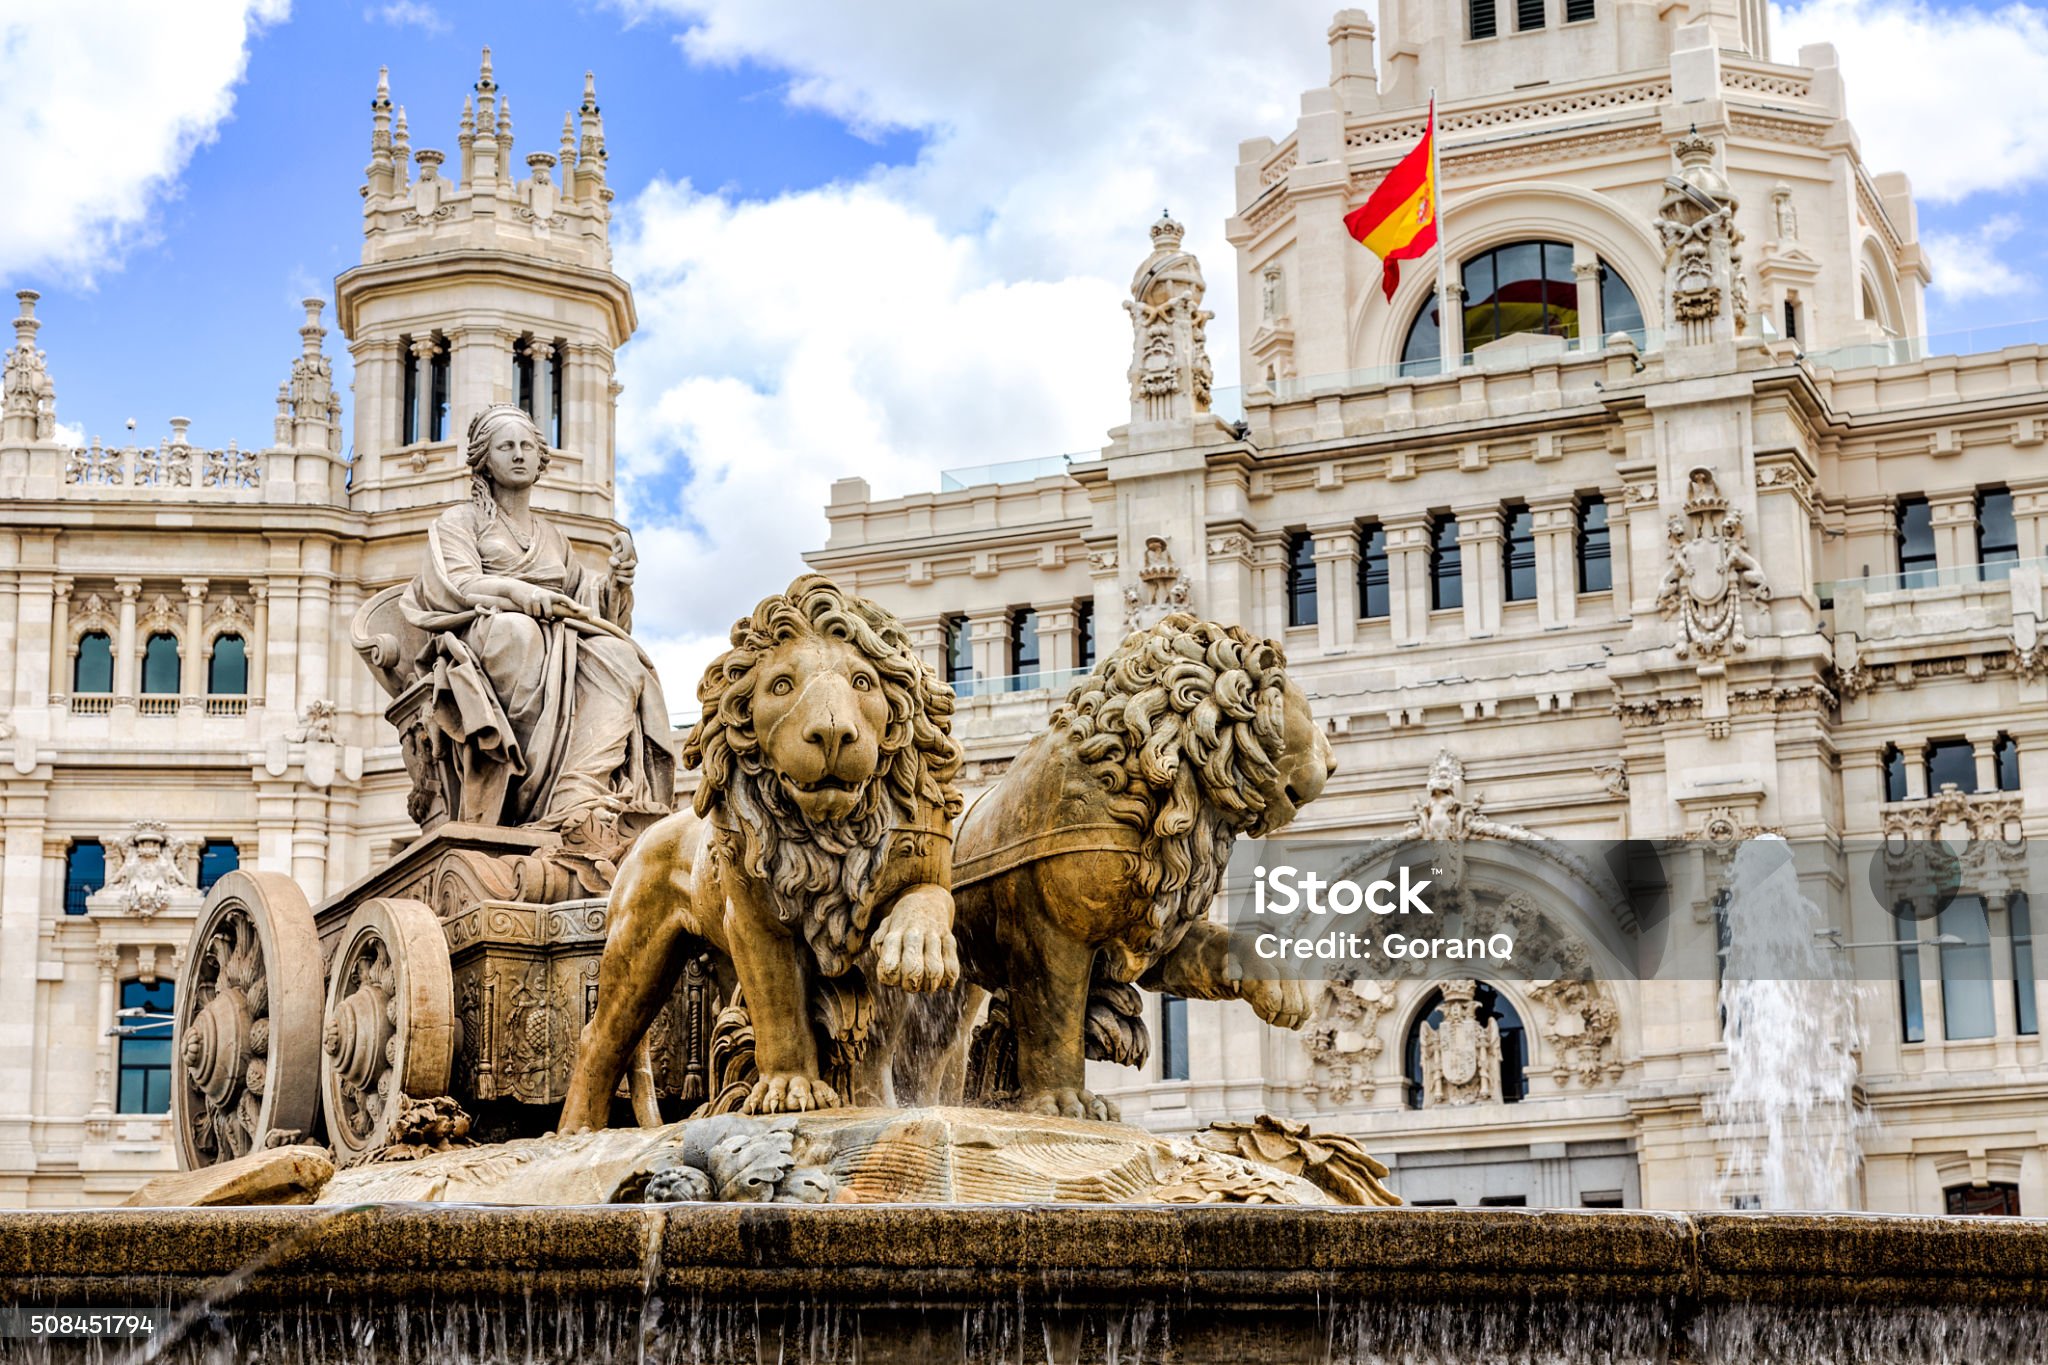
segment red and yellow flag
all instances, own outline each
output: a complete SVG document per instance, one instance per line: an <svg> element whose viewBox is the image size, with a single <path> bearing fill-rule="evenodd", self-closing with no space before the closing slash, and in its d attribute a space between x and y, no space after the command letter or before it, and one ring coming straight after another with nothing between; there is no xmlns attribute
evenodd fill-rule
<svg viewBox="0 0 2048 1365"><path fill-rule="evenodd" d="M1363 205L1346 215L1345 224L1353 237L1380 257L1383 263L1383 291L1390 302L1399 284L1399 261L1420 258L1437 245L1437 191L1433 151L1434 109L1432 100L1424 137L1387 175Z"/></svg>

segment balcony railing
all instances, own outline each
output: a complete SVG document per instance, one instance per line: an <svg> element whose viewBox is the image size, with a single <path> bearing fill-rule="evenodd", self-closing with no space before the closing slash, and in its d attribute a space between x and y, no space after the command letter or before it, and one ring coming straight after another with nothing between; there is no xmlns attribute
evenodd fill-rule
<svg viewBox="0 0 2048 1365"><path fill-rule="evenodd" d="M1804 358L1811 367L1841 370L1912 363L1936 356L1993 353L2011 346L2048 344L2048 320L2032 320L1990 325L1913 337L1887 338L1807 353Z"/></svg>
<svg viewBox="0 0 2048 1365"><path fill-rule="evenodd" d="M1987 562L1942 566L1818 583L1816 590L1821 607L1831 607L1843 596L1853 593L1869 595L1931 589L1953 589L2006 581L2017 571L2048 572L2048 556L2026 559L2004 559Z"/></svg>
<svg viewBox="0 0 2048 1365"><path fill-rule="evenodd" d="M205 700L205 715L212 717L234 717L246 715L249 707L249 698L244 695L210 695Z"/></svg>
<svg viewBox="0 0 2048 1365"><path fill-rule="evenodd" d="M110 715L114 698L111 694L74 694L69 697L69 712L76 715Z"/></svg>
<svg viewBox="0 0 2048 1365"><path fill-rule="evenodd" d="M949 680L957 697L965 698L1009 695L1037 691L1064 690L1075 680L1090 672L1089 667L1060 670L1043 670L1018 674L988 677L979 676Z"/></svg>
<svg viewBox="0 0 2048 1365"><path fill-rule="evenodd" d="M137 698L138 714L146 716L173 716L179 711L180 699L177 695L144 695Z"/></svg>

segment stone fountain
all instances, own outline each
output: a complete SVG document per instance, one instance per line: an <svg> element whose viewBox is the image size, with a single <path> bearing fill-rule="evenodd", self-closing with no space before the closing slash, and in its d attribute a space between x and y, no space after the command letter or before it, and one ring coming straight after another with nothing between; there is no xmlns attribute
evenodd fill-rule
<svg viewBox="0 0 2048 1365"><path fill-rule="evenodd" d="M355 634L403 740L422 838L376 874L316 909L285 879L237 873L215 888L179 985L177 1121L187 1165L115 1211L0 1214L0 1311L59 1305L141 1309L149 1327L123 1342L34 1342L26 1358L189 1360L1090 1361L1975 1361L2014 1358L2048 1340L2048 1227L2015 1221L1404 1209L1357 1142L1263 1114L1172 1139L1128 1127L1085 1085L1084 1062L1143 1060L1142 991L1242 1002L1270 1024L1300 1027L1309 1002L1207 917L1235 839L1278 831L1324 788L1330 751L1277 645L1176 611L1144 624L1082 681L995 787L963 810L950 694L888 613L815 575L760 603L699 686L705 712L679 756L702 774L687 808L670 815L673 767L652 668L630 639L633 554L622 535L603 574L583 570L525 500L545 452L524 414L494 407L470 426L476 497L439 518L419 578L366 604Z"/></svg>

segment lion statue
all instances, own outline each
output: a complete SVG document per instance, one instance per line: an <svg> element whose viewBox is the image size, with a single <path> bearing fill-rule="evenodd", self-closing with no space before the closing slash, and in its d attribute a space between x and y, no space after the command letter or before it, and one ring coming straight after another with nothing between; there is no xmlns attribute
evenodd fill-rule
<svg viewBox="0 0 2048 1365"><path fill-rule="evenodd" d="M1300 982L1280 979L1207 917L1236 838L1276 832L1322 791L1334 768L1333 755L1277 645L1243 631L1175 612L1133 635L1082 680L993 788L974 800L960 820L953 872L956 927L966 978L963 988L931 1001L924 1012L952 1009L953 1037L991 992L989 1022L974 1039L974 1058L948 1061L973 1073L976 1096L1043 1113L1107 1119L1115 1108L1083 1087L1086 1056L1137 1064L1147 1047L1135 986L1200 999L1241 999L1275 1026L1299 1028L1311 1005Z"/></svg>
<svg viewBox="0 0 2048 1365"><path fill-rule="evenodd" d="M860 1103L888 1102L890 1041L902 1016L905 993L951 989L961 972L952 927L951 826L961 804L952 780L962 759L949 731L954 695L919 658L900 624L884 610L817 575L804 575L733 626L730 649L709 666L697 692L704 712L683 746L684 763L704 771L692 805L647 830L621 865L610 898L610 930L600 963L596 1011L584 1030L561 1119L563 1132L603 1126L619 1079L701 939L717 951L722 986L735 982L752 1020L756 1077L741 1107L748 1113L771 1113L837 1107L842 1095L827 1078L827 1066Z"/></svg>

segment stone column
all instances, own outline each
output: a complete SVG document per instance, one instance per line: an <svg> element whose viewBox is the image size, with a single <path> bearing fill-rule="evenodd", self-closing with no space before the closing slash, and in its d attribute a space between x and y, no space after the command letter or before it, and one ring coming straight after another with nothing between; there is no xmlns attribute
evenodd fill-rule
<svg viewBox="0 0 2048 1365"><path fill-rule="evenodd" d="M1580 350L1593 353L1603 348L1604 338L1599 279L1600 268L1597 257L1582 246L1576 248L1573 269L1576 287Z"/></svg>
<svg viewBox="0 0 2048 1365"><path fill-rule="evenodd" d="M1383 523L1387 542L1389 589L1389 633L1395 645L1413 645L1426 638L1429 616L1429 588L1428 563L1430 518L1427 513L1409 513L1387 517Z"/></svg>
<svg viewBox="0 0 2048 1365"><path fill-rule="evenodd" d="M1997 730L1979 728L1966 731L1964 737L1972 746L1976 772L1976 788L1978 792L1996 792L1998 788L1996 760Z"/></svg>
<svg viewBox="0 0 2048 1365"><path fill-rule="evenodd" d="M282 707L288 716L296 716L307 697L300 692L300 664L298 653L300 586L298 575L274 573L269 576L267 649L275 658L266 658L265 669L277 688L266 690L269 700Z"/></svg>
<svg viewBox="0 0 2048 1365"><path fill-rule="evenodd" d="M1578 589L1576 553L1577 501L1573 495L1554 495L1530 500L1536 559L1536 584L1539 627L1547 630L1570 625L1575 620Z"/></svg>
<svg viewBox="0 0 2048 1365"><path fill-rule="evenodd" d="M252 630L247 652L247 690L251 707L261 706L266 692L264 681L268 670L268 586L259 581L250 583L252 603Z"/></svg>
<svg viewBox="0 0 2048 1365"><path fill-rule="evenodd" d="M203 631L203 608L208 582L205 578L186 578L182 581L187 600L181 656L182 687L186 705L195 705L207 690L205 649Z"/></svg>
<svg viewBox="0 0 2048 1365"><path fill-rule="evenodd" d="M1502 554L1504 537L1501 506L1497 503L1468 504L1454 508L1458 529L1462 577L1463 616L1467 634L1475 639L1499 631L1504 591Z"/></svg>
<svg viewBox="0 0 2048 1365"><path fill-rule="evenodd" d="M1077 614L1072 600L1060 599L1031 604L1036 617L1040 654L1040 669L1044 675L1065 675L1077 667Z"/></svg>
<svg viewBox="0 0 2048 1365"><path fill-rule="evenodd" d="M1354 641L1359 607L1357 591L1359 552L1357 523L1348 522L1311 527L1317 575L1318 644L1325 654L1348 649Z"/></svg>
<svg viewBox="0 0 2048 1365"><path fill-rule="evenodd" d="M552 372L556 361L555 350L551 342L537 339L529 343L527 350L533 372L533 419L542 434L543 441L552 445Z"/></svg>
<svg viewBox="0 0 2048 1365"><path fill-rule="evenodd" d="M73 654L69 637L69 604L73 582L69 577L59 576L52 579L52 598L49 666L49 696L53 699L70 694L72 681L70 671Z"/></svg>
<svg viewBox="0 0 2048 1365"><path fill-rule="evenodd" d="M980 694L989 680L1005 677L1010 673L1008 650L1010 639L1010 623L1007 609L984 609L968 615L968 620L976 677L976 694Z"/></svg>
<svg viewBox="0 0 2048 1365"><path fill-rule="evenodd" d="M1977 562L1975 493L1962 493L1929 498L1931 523L1939 571L1955 571Z"/></svg>
<svg viewBox="0 0 2048 1365"><path fill-rule="evenodd" d="M1461 368L1465 348L1463 325L1464 291L1455 266L1446 285L1445 300L1439 307L1439 329L1446 341L1444 354L1449 357L1451 369Z"/></svg>
<svg viewBox="0 0 2048 1365"><path fill-rule="evenodd" d="M417 445L430 441L432 404L432 358L441 352L441 346L430 336L414 338L411 348L415 375L414 392L413 425ZM451 391L455 377L451 367Z"/></svg>
<svg viewBox="0 0 2048 1365"><path fill-rule="evenodd" d="M126 577L115 580L119 595L118 633L115 648L114 671L114 692L117 703L133 704L139 690L136 640L137 622L137 600L140 589L140 578Z"/></svg>
<svg viewBox="0 0 2048 1365"><path fill-rule="evenodd" d="M102 941L97 945L96 956L98 971L98 1005L94 1024L97 1034L95 1086L92 1112L97 1115L111 1115L115 1108L115 1089L114 1085L115 1053L119 1042L107 1033L117 1022L117 978L120 950L118 943Z"/></svg>
<svg viewBox="0 0 2048 1365"><path fill-rule="evenodd" d="M0 999L16 1003L0 1012L0 1196L15 1204L25 1203L26 1187L15 1183L16 1174L34 1171L37 1159L33 1143L35 1070L42 1053L36 1037L37 1010L22 1005L37 1000L36 966L43 904L42 881L48 793L48 782L16 777L9 771L10 780L0 784L0 829L4 829L4 872L0 872Z"/></svg>
<svg viewBox="0 0 2048 1365"><path fill-rule="evenodd" d="M946 677L944 651L945 633L943 619L936 617L902 618L903 626L918 657L942 680Z"/></svg>

